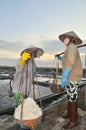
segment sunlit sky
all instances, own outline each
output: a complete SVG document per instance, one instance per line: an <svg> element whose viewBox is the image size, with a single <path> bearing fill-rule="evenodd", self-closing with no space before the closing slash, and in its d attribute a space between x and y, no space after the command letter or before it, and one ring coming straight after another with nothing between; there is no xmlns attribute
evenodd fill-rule
<svg viewBox="0 0 86 130"><path fill-rule="evenodd" d="M38 59L36 59L36 62L37 66L42 67L53 67L54 55L61 52L65 50L65 46L64 45L58 38L59 35L66 32L74 30L73 31L83 40L83 44L86 43L86 0L0 0L0 65L7 66L16 66L17 62L20 57L20 54L23 49L33 46L39 47L43 49L44 50L44 54ZM84 53L86 53L86 46L84 49L80 49L81 58L83 62L83 67L84 65Z"/></svg>

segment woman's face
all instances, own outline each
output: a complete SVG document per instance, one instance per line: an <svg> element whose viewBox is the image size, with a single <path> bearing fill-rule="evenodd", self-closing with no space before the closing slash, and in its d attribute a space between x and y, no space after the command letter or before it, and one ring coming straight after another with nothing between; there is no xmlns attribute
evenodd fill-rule
<svg viewBox="0 0 86 130"><path fill-rule="evenodd" d="M65 38L64 40L64 44L67 46L69 44L70 40L70 38Z"/></svg>

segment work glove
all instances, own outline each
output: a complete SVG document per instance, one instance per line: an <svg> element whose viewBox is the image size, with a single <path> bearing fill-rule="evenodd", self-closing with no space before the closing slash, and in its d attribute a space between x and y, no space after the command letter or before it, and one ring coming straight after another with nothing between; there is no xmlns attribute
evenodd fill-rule
<svg viewBox="0 0 86 130"><path fill-rule="evenodd" d="M57 54L57 55L54 56L56 57L60 60L62 61L62 57L61 56Z"/></svg>
<svg viewBox="0 0 86 130"><path fill-rule="evenodd" d="M62 75L61 84L62 89L63 88L67 87L68 83L68 79L71 69L67 68L66 68L63 73Z"/></svg>
<svg viewBox="0 0 86 130"><path fill-rule="evenodd" d="M29 59L31 58L31 57L30 53L26 52L25 51L22 55L20 60L19 63L20 66L24 66L25 62Z"/></svg>

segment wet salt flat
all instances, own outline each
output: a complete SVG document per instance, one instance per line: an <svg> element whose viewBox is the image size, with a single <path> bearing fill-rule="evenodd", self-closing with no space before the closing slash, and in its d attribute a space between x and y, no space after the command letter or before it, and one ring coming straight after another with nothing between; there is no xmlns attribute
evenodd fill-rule
<svg viewBox="0 0 86 130"><path fill-rule="evenodd" d="M64 119L61 117L62 113L66 111L66 101L62 102L61 102L56 106L46 111L43 122L42 123L37 125L34 130L64 130L62 126L68 121L68 119ZM79 92L78 107L79 120L80 124L74 128L68 130L86 130L86 113L85 98L85 93L84 89ZM8 114L0 116L0 130L22 130L20 126L20 125L17 124L12 115L6 115Z"/></svg>
<svg viewBox="0 0 86 130"><path fill-rule="evenodd" d="M40 91L40 96L42 97L48 95L52 93L49 87L45 87L37 85L34 85L35 87L35 94L36 98L39 98L39 91ZM8 95L8 93L10 86L9 84L10 80L0 80L0 95ZM33 97L33 85L32 86L30 96ZM3 94L2 92L3 90ZM44 80L45 82L45 79ZM5 90L5 91L4 92L4 90ZM6 90L7 90L7 91L6 92ZM39 90L38 90L38 89L39 89Z"/></svg>
<svg viewBox="0 0 86 130"><path fill-rule="evenodd" d="M65 130L62 127L67 120L64 120L61 116L61 115L65 110L66 112L66 101L63 101L61 102L56 106L46 111L45 114L44 119L42 124L36 126L35 130ZM86 111L85 96L86 96L85 93L85 89L84 89L79 92L78 108L79 116L79 122L80 122L79 126L76 127L71 130L86 130ZM19 127L21 126L17 124L13 116L14 115L10 115L6 114L5 115L1 115L0 118L0 130L23 130ZM1 80L0 83L0 96L8 96L9 84L10 80ZM51 92L50 88L43 87L39 86L36 86L35 84L35 94L36 98L39 98L38 87L39 87L40 93L40 95L41 97L51 94ZM49 79L45 77L43 81L47 81ZM33 91L31 91L30 96L34 97L33 96ZM3 94L2 92L3 90ZM41 78L40 79L41 81Z"/></svg>

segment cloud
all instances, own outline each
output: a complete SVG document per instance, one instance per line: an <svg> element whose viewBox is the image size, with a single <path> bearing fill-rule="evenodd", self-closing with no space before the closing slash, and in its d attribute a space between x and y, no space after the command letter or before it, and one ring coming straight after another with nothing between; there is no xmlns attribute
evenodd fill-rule
<svg viewBox="0 0 86 130"><path fill-rule="evenodd" d="M37 37L37 39L36 39L36 37L34 37L33 36L33 40L31 36L31 39L28 39L28 42L24 41L20 42L22 41L9 42L9 41L0 40L0 65L11 65L15 66L16 64L16 62L20 56L21 51L29 47L34 46L42 48L44 50L44 54L38 59L36 61L38 66L52 66L53 62L55 57L53 56L56 55L58 53L60 53L64 51L65 50L65 46L64 45L61 41L57 40L54 38L49 38L49 35L48 37L44 36L46 37L39 38ZM79 49L81 53L81 57L84 57L84 55L86 52L86 47L81 47L83 48L79 48ZM83 43L83 44L86 43L86 39ZM35 43L34 40L34 39L35 39Z"/></svg>
<svg viewBox="0 0 86 130"><path fill-rule="evenodd" d="M18 59L5 58L0 58L0 66L16 66L17 62Z"/></svg>
<svg viewBox="0 0 86 130"><path fill-rule="evenodd" d="M11 51L9 50L13 51L11 50L15 51L17 50L20 51L25 45L26 44L19 41L13 42L12 42L1 40L0 41L0 50L4 50L2 49L7 50Z"/></svg>
<svg viewBox="0 0 86 130"><path fill-rule="evenodd" d="M51 40L45 41L46 40L42 41L42 43L41 44L45 52L46 54L46 52L50 54L50 53L54 53L53 54L58 52L62 52L65 48L64 44L57 40Z"/></svg>

